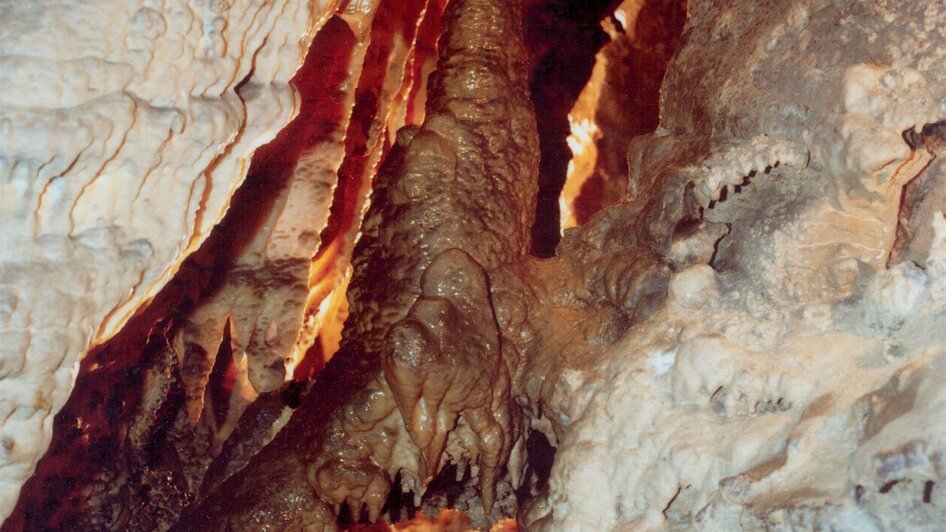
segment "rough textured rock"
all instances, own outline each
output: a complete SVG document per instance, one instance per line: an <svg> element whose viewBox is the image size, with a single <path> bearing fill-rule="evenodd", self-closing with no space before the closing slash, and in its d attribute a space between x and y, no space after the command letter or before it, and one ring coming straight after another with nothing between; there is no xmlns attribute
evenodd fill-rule
<svg viewBox="0 0 946 532"><path fill-rule="evenodd" d="M440 31L438 2L349 3L318 30L304 64L291 81L300 95L299 115L273 141L256 151L246 181L230 201L230 211L197 253L187 259L172 283L118 335L84 360L76 390L55 421L53 445L26 486L8 529L58 527L100 528L167 529L202 489L210 489L242 466L285 425L299 392L295 382L273 393L304 356L302 375L318 369L333 349L308 349L314 337L296 339L313 330L323 346L324 299L338 300L332 289L344 282L337 269L345 270L358 229L374 161L383 150L387 123L408 121L406 104L414 105L422 70L410 68L415 55L423 62L431 47L417 53L418 31L426 23L428 41ZM325 228L329 202L344 206L343 216L333 216L333 227ZM399 109L391 100L374 98L378 91L398 95ZM206 470L218 452L225 456L217 463L228 466ZM155 351L172 356L172 361L152 355ZM326 238L320 249L320 230ZM157 373L164 378L140 377ZM375 146L365 154L365 143Z"/></svg>
<svg viewBox="0 0 946 532"><path fill-rule="evenodd" d="M943 281L936 257L942 256L943 205L936 205L938 194L915 193L937 180L938 164L928 165L939 147L939 123L946 111L942 5L892 2L701 2L691 2L686 38L664 81L659 131L631 144L631 205L640 204L641 240L656 252L669 243L671 264L686 256L669 281L669 302L590 364L573 364L557 385L568 401L554 402L551 417L565 418L547 493L523 519L530 528L554 530L631 529L779 530L825 528L848 530L937 529L946 515L941 486L943 479L942 386L933 384L943 365ZM924 234L923 242L895 244L899 213L901 237Z"/></svg>
<svg viewBox="0 0 946 532"><path fill-rule="evenodd" d="M332 1L267 3L253 2L10 2L0 3L0 119L4 139L0 153L0 254L0 413L3 448L0 452L0 519L9 514L21 486L49 442L52 418L70 394L80 358L88 348L112 336L142 304L152 298L222 217L230 197L243 178L251 152L289 122L299 102L288 81L299 65L313 32L334 8Z"/></svg>
<svg viewBox="0 0 946 532"><path fill-rule="evenodd" d="M568 115L571 132L567 140L572 155L560 197L561 223L563 229L583 225L598 211L623 199L627 194L627 146L633 137L653 132L659 124L659 91L667 65L679 43L679 36L686 18L686 2L655 0L624 0L600 23L610 39L595 56L595 63L588 81Z"/></svg>
<svg viewBox="0 0 946 532"><path fill-rule="evenodd" d="M482 426L504 441L508 426L543 432L558 449L548 483L519 514L523 525L536 529L849 527L936 526L945 513L936 486L941 479L940 392L932 380L941 367L942 245L946 223L923 190L934 177L920 179L940 145L942 50L933 47L936 24L906 44L902 35L917 34L916 20L935 20L936 10L927 6L812 2L731 5L706 1L690 5L690 29L665 81L660 129L631 143L629 198L565 235L554 259L538 261L515 255L517 239L502 237L509 259L492 263L456 250L437 255L444 238L465 243L466 227L443 217L441 206L478 198L476 188L429 197L424 185L465 162L437 136L407 129L389 168L408 170L380 182L375 214L367 219L365 253L355 261L356 276L392 276L369 290L353 283L349 353L329 367L311 397L334 397L335 404L317 407L329 420L306 416L329 434L311 458L291 458L287 439L270 447L215 499L220 516L227 493L279 471L316 466L309 479L328 507L349 503L357 516L364 502L374 518L396 468L416 489L437 470L445 456L461 463L479 437L481 483L496 451L484 446ZM498 341L524 421L508 425L479 413L485 397L506 395L504 378L490 375L493 343ZM487 377L454 396L449 387L473 360ZM516 485L523 480L522 456L512 451L506 472ZM335 379L361 391L339 399L325 384ZM921 229L930 244L926 252L906 242ZM424 126L436 130L443 118L435 112ZM287 502L296 494L284 487L274 500ZM489 508L493 493L482 483L482 500ZM454 434L468 447L451 451ZM744 52L730 55L719 47L734 47ZM897 252L922 263L898 261ZM917 189L901 200L908 182ZM927 55L905 54L906 45Z"/></svg>
<svg viewBox="0 0 946 532"><path fill-rule="evenodd" d="M333 272L335 287L360 229L348 292L351 312L338 355L320 372L288 421L286 399L267 392L252 406L206 478L199 498L176 525L178 529L336 529L340 518L376 520L405 490L419 507L425 490L448 474L457 476L458 497L425 497L425 508L482 503L478 526L517 512L522 527L538 530L938 529L946 519L946 433L943 428L946 294L946 227L940 182L946 111L945 10L935 3L843 0L691 1L682 43L663 81L658 130L633 140L628 151L628 197L564 234L552 258L529 257L540 175L519 9L513 0L453 0L445 14L437 72L431 77L423 126L390 131L420 115L410 102L416 86L367 74L355 89L352 125L372 98L379 118L345 141L347 155L337 173L356 177L336 190L334 206L346 213L322 232L325 244L311 271ZM172 345L156 330L142 377L150 391L131 412L124 440L135 468L154 434L162 405L184 400ZM147 470L145 482L162 488L160 510L175 515L187 501ZM393 143L376 180L364 226L357 224L369 181L386 142ZM298 298L290 312L252 309L243 316L273 316L300 328ZM542 434L556 450L546 480L534 442ZM411 3L419 36L440 3ZM364 54L398 56L396 41L373 40ZM271 389L283 374L264 362L257 390ZM119 514L110 521L150 526L146 516ZM299 272L271 293L283 301L286 286L299 287ZM403 72L424 71L422 58ZM227 340L227 327L206 328Z"/></svg>
<svg viewBox="0 0 946 532"><path fill-rule="evenodd" d="M451 3L444 17L438 69L430 81L424 126L403 129L378 178L353 262L354 274L349 291L351 314L339 352L318 376L311 392L284 430L244 469L218 487L177 526L182 529L222 528L250 522L275 527L293 525L332 527L343 503L358 517L366 506L369 519L377 519L396 477L419 495L446 460L471 464L477 471L484 503L490 509L496 482L515 441L516 417L510 394L510 373L490 299L489 275L527 252L535 200L538 151L534 120L529 102L518 6L504 0L462 0Z"/></svg>
<svg viewBox="0 0 946 532"><path fill-rule="evenodd" d="M290 130L279 133L290 139L264 148L254 158L254 167L259 174L250 184L261 189L251 210L226 220L239 246L225 271L215 271L215 284L186 318L186 323L178 330L184 381L188 397L188 416L195 424L202 412L205 389L227 329L235 359L245 366L245 374L256 394L274 391L281 387L297 361L291 357L308 303L311 261L320 247L320 234L326 226L339 169L345 157L345 140L357 93L346 88L357 85L364 66L372 24L379 2L351 3L323 28L331 36L327 41L336 51L325 56L318 78L301 80L317 87L306 87L312 95L306 114ZM243 409L237 406L230 415L234 423ZM251 392L240 407L256 399ZM317 83L326 79L334 80L331 86ZM250 233L243 239L235 236L241 233ZM230 433L223 431L220 443Z"/></svg>

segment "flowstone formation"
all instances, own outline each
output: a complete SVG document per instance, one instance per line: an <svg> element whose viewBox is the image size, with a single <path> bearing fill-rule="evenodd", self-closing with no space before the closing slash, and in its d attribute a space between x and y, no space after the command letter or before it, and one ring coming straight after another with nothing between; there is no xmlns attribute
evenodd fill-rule
<svg viewBox="0 0 946 532"><path fill-rule="evenodd" d="M333 530L355 522L397 519L400 508L461 508L482 528L511 516L526 530L938 530L946 520L946 388L946 225L942 158L946 145L946 8L934 3L848 0L690 1L681 44L662 81L658 130L630 141L626 198L564 233L553 258L530 257L539 178L539 148L519 2L512 0L451 0L443 15L437 70L430 76L423 123L399 129L376 177L363 225L351 214L364 204L364 181L354 180L345 229L323 231L321 236L362 234L352 256L348 317L338 353L308 384L278 388L292 365L283 359L290 334L311 316L299 313L305 251L294 252L287 276L272 279L279 300L267 303L258 293L238 315L263 325L248 328L219 308L229 297L208 298L174 335L153 335L148 390L174 386L175 338L203 348L177 392L182 422L214 416L211 349L222 339L216 360L226 360L233 346L262 345L241 369L247 387L261 393L217 452L202 479L155 526L180 530ZM381 83L372 81L346 100L371 152L359 156L362 177L380 156L384 133L408 122L407 97L390 104L402 120L380 110L413 83ZM224 285L239 292L241 273L270 280L267 234L259 234ZM637 44L624 17L654 8L649 2L621 2L608 33ZM420 35L435 5L414 3L398 34ZM344 9L366 8L350 29L390 19L385 3L357 2ZM146 449L155 425L146 418L127 431L134 450ZM273 220L301 217L298 204L277 194ZM540 472L542 438L555 451L548 476ZM379 105L373 119L360 123L364 101ZM329 224L314 206L309 225ZM371 59L378 49L364 43L357 53ZM133 506L111 503L100 506L129 513ZM445 483L453 488L445 497L434 492ZM218 321L203 327L202 314ZM624 54L612 47L603 58Z"/></svg>
<svg viewBox="0 0 946 532"><path fill-rule="evenodd" d="M298 108L296 93L288 82L300 64L314 32L336 8L336 1L264 3L238 0L233 2L139 1L0 2L0 189L0 511L0 520L9 516L21 488L49 444L53 418L70 395L80 359L90 348L110 338L170 280L186 256L197 248L225 213L231 195L241 183L253 151L283 128Z"/></svg>
<svg viewBox="0 0 946 532"><path fill-rule="evenodd" d="M695 528L935 528L944 517L941 389L935 383L943 364L944 218L931 203L939 196L915 191L933 189L945 97L937 8L922 5L803 2L731 5L706 1L690 5L687 37L665 78L659 131L633 141L629 154L629 198L566 235L552 260L515 259L516 239L502 240L506 261L484 259L464 251L465 227L496 212L485 208L472 219L442 221L425 247L425 229L445 211L434 202L419 210L396 202L427 197L421 174L438 183L444 167L460 169L480 151L442 148L446 142L422 132L404 131L399 173L383 178L356 272L365 277L411 271L414 275L352 290L352 335L367 357L342 356L319 380L362 389L339 404L319 403L319 415L306 414L308 426L328 426L318 453L295 463L327 506L348 503L357 516L364 502L373 518L397 471L402 482L417 491L445 459L462 463L479 453L477 476L484 504L491 505L495 455L504 458L508 437L542 430L557 449L549 483L522 506L518 520L528 529L575 530ZM294 455L285 444L270 447L194 514L223 507L273 470L271 464ZM459 401L449 386L474 363L481 370ZM514 485L522 481L522 457L515 448L505 469ZM491 372L498 351L510 377L511 389ZM482 184L495 187L494 202L514 197L479 173ZM520 407L504 412L494 404L508 393ZM465 188L450 205L480 197ZM394 261L369 274L378 254ZM446 234L460 248L440 255ZM913 234L925 241L926 249L906 243ZM316 384L312 397L335 399ZM441 66L457 64L445 47ZM457 115L469 108L446 106Z"/></svg>
<svg viewBox="0 0 946 532"><path fill-rule="evenodd" d="M84 357L72 396L54 420L52 445L23 489L17 507L3 530L63 528L167 530L202 487L232 473L224 468L207 471L215 456L226 453L228 467L241 466L285 424L298 397L299 383L283 384L284 378L302 380L322 366L340 327L345 278L374 168L385 149L387 133L423 117L423 106L417 104L425 65L432 62L442 6L437 0L406 2L354 2L339 6L323 20L307 21L315 35L304 63L291 80L297 117L270 142L256 151L244 185L229 199L229 212L199 249L183 262L173 280L113 338ZM282 16L296 16L287 8Z"/></svg>
<svg viewBox="0 0 946 532"><path fill-rule="evenodd" d="M509 0L462 0L451 3L444 15L439 65L428 86L427 117L421 127L402 129L377 181L353 261L354 273L349 290L351 313L339 353L329 362L282 432L243 469L214 490L177 524L179 529L222 529L251 523L263 527L333 528L343 504L357 519L365 507L370 521L378 518L396 478L419 495L447 460L473 469L487 513L493 506L497 481L518 437L518 417L511 395L511 379L515 372L516 353L502 341L500 328L507 317L493 306L490 276L526 253L535 205L538 154L534 118L529 100L519 6Z"/></svg>

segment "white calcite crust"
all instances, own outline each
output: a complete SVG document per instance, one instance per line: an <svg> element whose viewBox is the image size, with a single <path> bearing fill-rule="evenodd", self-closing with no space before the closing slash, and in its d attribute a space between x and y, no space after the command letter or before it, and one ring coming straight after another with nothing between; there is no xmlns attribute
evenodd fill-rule
<svg viewBox="0 0 946 532"><path fill-rule="evenodd" d="M564 371L573 378L548 383L561 389L560 397L574 397L580 382L582 400L550 404L549 417L562 423L547 495L528 510L525 523L541 530L941 530L946 511L946 342L946 281L943 212L928 215L930 205L901 203L904 186L923 173L941 171L929 162L944 153L938 132L912 147L901 131L946 120L946 6L939 2L755 1L692 0L684 42L665 77L660 130L631 143L631 193L647 194L656 175L683 175L690 179L704 221L727 226L709 266L697 265L676 273L670 278L668 304L609 349L602 361ZM910 223L913 209L927 218L912 229L932 243L905 260L894 251L899 223Z"/></svg>
<svg viewBox="0 0 946 532"><path fill-rule="evenodd" d="M64 0L57 2L0 0L0 201L0 521L9 515L21 487L49 443L53 417L70 394L80 359L89 348L109 338L170 279L183 259L198 247L226 211L231 194L243 180L252 151L271 138L294 116L299 100L289 81L299 66L315 31L335 9L334 0L267 2L249 0L95 1Z"/></svg>

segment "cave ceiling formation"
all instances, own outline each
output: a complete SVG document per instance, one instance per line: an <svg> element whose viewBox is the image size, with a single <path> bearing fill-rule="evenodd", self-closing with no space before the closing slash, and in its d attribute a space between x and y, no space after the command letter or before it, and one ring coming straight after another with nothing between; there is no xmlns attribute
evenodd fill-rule
<svg viewBox="0 0 946 532"><path fill-rule="evenodd" d="M535 530L938 530L946 520L946 191L940 152L946 150L946 8L934 2L819 0L722 1L410 0L48 2L0 0L0 513L4 530L329 530L380 521Z"/></svg>

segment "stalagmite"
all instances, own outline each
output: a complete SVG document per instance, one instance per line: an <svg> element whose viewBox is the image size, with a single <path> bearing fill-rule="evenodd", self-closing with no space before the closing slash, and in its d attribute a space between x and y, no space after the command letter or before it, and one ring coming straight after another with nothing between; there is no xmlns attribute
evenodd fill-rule
<svg viewBox="0 0 946 532"><path fill-rule="evenodd" d="M438 69L431 78L424 125L402 130L377 182L353 262L355 274L349 289L351 313L339 353L319 375L309 396L284 429L245 469L218 487L178 527L234 526L250 518L271 526L285 526L292 522L331 526L343 503L358 517L365 505L370 519L377 519L396 474L419 489L433 478L446 458L476 464L485 507L492 507L495 484L515 440L516 417L510 394L510 375L489 294L489 274L526 253L534 208L538 154L534 120L528 98L518 6L504 0L459 0L451 3L444 17ZM235 512L233 500L243 501Z"/></svg>

